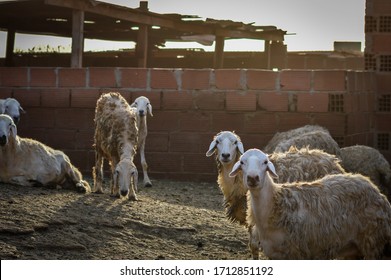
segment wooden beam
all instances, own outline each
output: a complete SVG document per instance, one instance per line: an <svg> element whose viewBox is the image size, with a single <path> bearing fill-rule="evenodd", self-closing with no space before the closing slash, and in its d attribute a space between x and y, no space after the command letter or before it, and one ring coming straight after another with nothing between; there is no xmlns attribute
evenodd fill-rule
<svg viewBox="0 0 391 280"><path fill-rule="evenodd" d="M9 29L7 32L6 52L5 65L6 67L10 67L14 66L13 59L13 54L15 42L15 30Z"/></svg>
<svg viewBox="0 0 391 280"><path fill-rule="evenodd" d="M138 67L142 68L146 68L147 67L148 53L148 26L142 24L139 28L138 37L136 47L136 55L137 59Z"/></svg>
<svg viewBox="0 0 391 280"><path fill-rule="evenodd" d="M72 15L72 46L71 63L71 67L74 68L81 68L82 66L82 60L84 44L84 34L83 36L84 28L84 12L79 10L73 10Z"/></svg>
<svg viewBox="0 0 391 280"><path fill-rule="evenodd" d="M188 22L168 17L157 13L149 12L148 13L135 9L119 6L97 1L77 0L45 0L46 4L80 10L87 12L106 16L110 16L114 18L131 22L153 26L153 25L176 30L178 31L187 32L198 34L211 34L227 38L242 38L277 41L283 41L284 39L285 31L279 30L254 32L254 31L225 29L221 27L216 30L216 26Z"/></svg>
<svg viewBox="0 0 391 280"><path fill-rule="evenodd" d="M213 67L216 69L223 68L224 54L224 37L222 37L218 36L217 38L216 36L215 47L214 58Z"/></svg>

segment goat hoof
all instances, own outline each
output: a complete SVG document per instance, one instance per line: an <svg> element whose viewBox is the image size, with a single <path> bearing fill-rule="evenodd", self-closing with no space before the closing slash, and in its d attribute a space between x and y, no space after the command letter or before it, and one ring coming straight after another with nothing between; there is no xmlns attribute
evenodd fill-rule
<svg viewBox="0 0 391 280"><path fill-rule="evenodd" d="M148 182L147 183L146 182L144 186L147 187L152 187L152 183Z"/></svg>
<svg viewBox="0 0 391 280"><path fill-rule="evenodd" d="M101 190L97 190L93 192L96 194L103 194L103 191Z"/></svg>
<svg viewBox="0 0 391 280"><path fill-rule="evenodd" d="M129 200L132 201L138 201L138 198L135 196L129 196Z"/></svg>

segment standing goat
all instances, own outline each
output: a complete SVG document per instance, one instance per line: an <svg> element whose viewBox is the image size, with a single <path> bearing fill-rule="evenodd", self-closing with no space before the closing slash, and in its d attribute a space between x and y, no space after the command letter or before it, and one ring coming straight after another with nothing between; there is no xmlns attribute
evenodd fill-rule
<svg viewBox="0 0 391 280"><path fill-rule="evenodd" d="M85 193L90 191L90 187L88 183L82 179L82 176L78 169L72 165L69 158L61 151L53 149L35 140L26 138L22 138L17 135L17 129L12 118L4 114L0 114L0 181L2 182L26 186L32 186L36 185L69 187L81 192Z"/></svg>
<svg viewBox="0 0 391 280"><path fill-rule="evenodd" d="M266 154L257 149L252 149L245 152L234 166L229 176L236 177L241 171L244 184L249 191L248 202L248 218L255 219L247 223L255 223L261 246L266 256L272 259L319 259L342 258L357 258L374 259L382 257L385 248L391 244L391 206L387 199L369 179L361 175L344 174L328 175L318 180L311 182L300 182L288 184L276 184L270 176L277 177L275 167Z"/></svg>
<svg viewBox="0 0 391 280"><path fill-rule="evenodd" d="M136 113L138 133L138 148L140 152L140 156L144 179L143 181L145 187L152 187L152 184L150 180L147 172L148 166L145 157L145 143L148 131L147 130L147 112L153 117L152 110L152 106L150 103L149 99L143 96L139 96L131 105L132 109L134 109Z"/></svg>
<svg viewBox="0 0 391 280"><path fill-rule="evenodd" d="M136 152L138 132L136 121L136 115L127 102L119 93L105 93L98 99L95 112L95 130L94 141L96 160L93 170L94 184L94 191L98 193L103 193L103 162L104 158L109 162L111 169L111 194L115 196L128 196L132 200L137 200L136 194L138 177L137 169L133 162L134 156Z"/></svg>

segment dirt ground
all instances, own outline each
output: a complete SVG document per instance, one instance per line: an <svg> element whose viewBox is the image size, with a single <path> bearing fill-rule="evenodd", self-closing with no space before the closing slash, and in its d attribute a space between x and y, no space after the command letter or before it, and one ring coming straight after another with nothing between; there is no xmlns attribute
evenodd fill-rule
<svg viewBox="0 0 391 280"><path fill-rule="evenodd" d="M70 190L35 187L23 187L4 184L0 184L0 259L60 259L64 260L75 259L89 260L102 259L142 259L146 260L163 259L183 259L187 260L198 259L252 259L247 246L248 238L246 229L239 225L227 221L222 205L223 197L216 183L179 182L155 180L152 188L139 187L138 195L139 201L132 201L114 198L109 195L108 184L105 184L105 194L80 194Z"/></svg>

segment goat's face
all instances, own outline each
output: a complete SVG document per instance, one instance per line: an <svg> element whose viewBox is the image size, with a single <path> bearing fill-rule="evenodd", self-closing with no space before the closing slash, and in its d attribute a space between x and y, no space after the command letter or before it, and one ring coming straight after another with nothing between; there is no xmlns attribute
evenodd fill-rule
<svg viewBox="0 0 391 280"><path fill-rule="evenodd" d="M277 176L274 165L272 163L269 159L268 156L261 151L257 149L250 149L243 154L240 158L238 162L236 162L230 174L231 178L235 176L241 171L242 173L244 185L251 189L260 188L267 171L268 173L277 178Z"/></svg>
<svg viewBox="0 0 391 280"><path fill-rule="evenodd" d="M144 96L139 96L130 106L137 109L137 114L141 117L145 117L147 113L147 112L152 116L153 116L152 111L152 106L150 103L149 99Z"/></svg>
<svg viewBox="0 0 391 280"><path fill-rule="evenodd" d="M0 146L4 146L7 145L10 137L16 138L17 133L17 129L11 117L7 115L3 114L1 114L0 117Z"/></svg>
<svg viewBox="0 0 391 280"><path fill-rule="evenodd" d="M235 134L229 131L223 131L216 135L210 145L209 149L206 153L206 156L210 156L217 152L217 159L223 164L231 163L232 161L236 159L237 153L243 154L244 150L243 145L239 137Z"/></svg>
<svg viewBox="0 0 391 280"><path fill-rule="evenodd" d="M117 165L114 172L113 177L113 182L115 186L119 188L119 193L121 197L126 197L129 193L130 189L134 187L135 192L137 189L138 178L138 174L137 169L133 162L129 159L122 159Z"/></svg>
<svg viewBox="0 0 391 280"><path fill-rule="evenodd" d="M4 114L9 115L13 120L16 125L19 122L20 118L20 113L22 112L24 113L25 112L18 101L16 99L12 98L7 98L4 103Z"/></svg>

